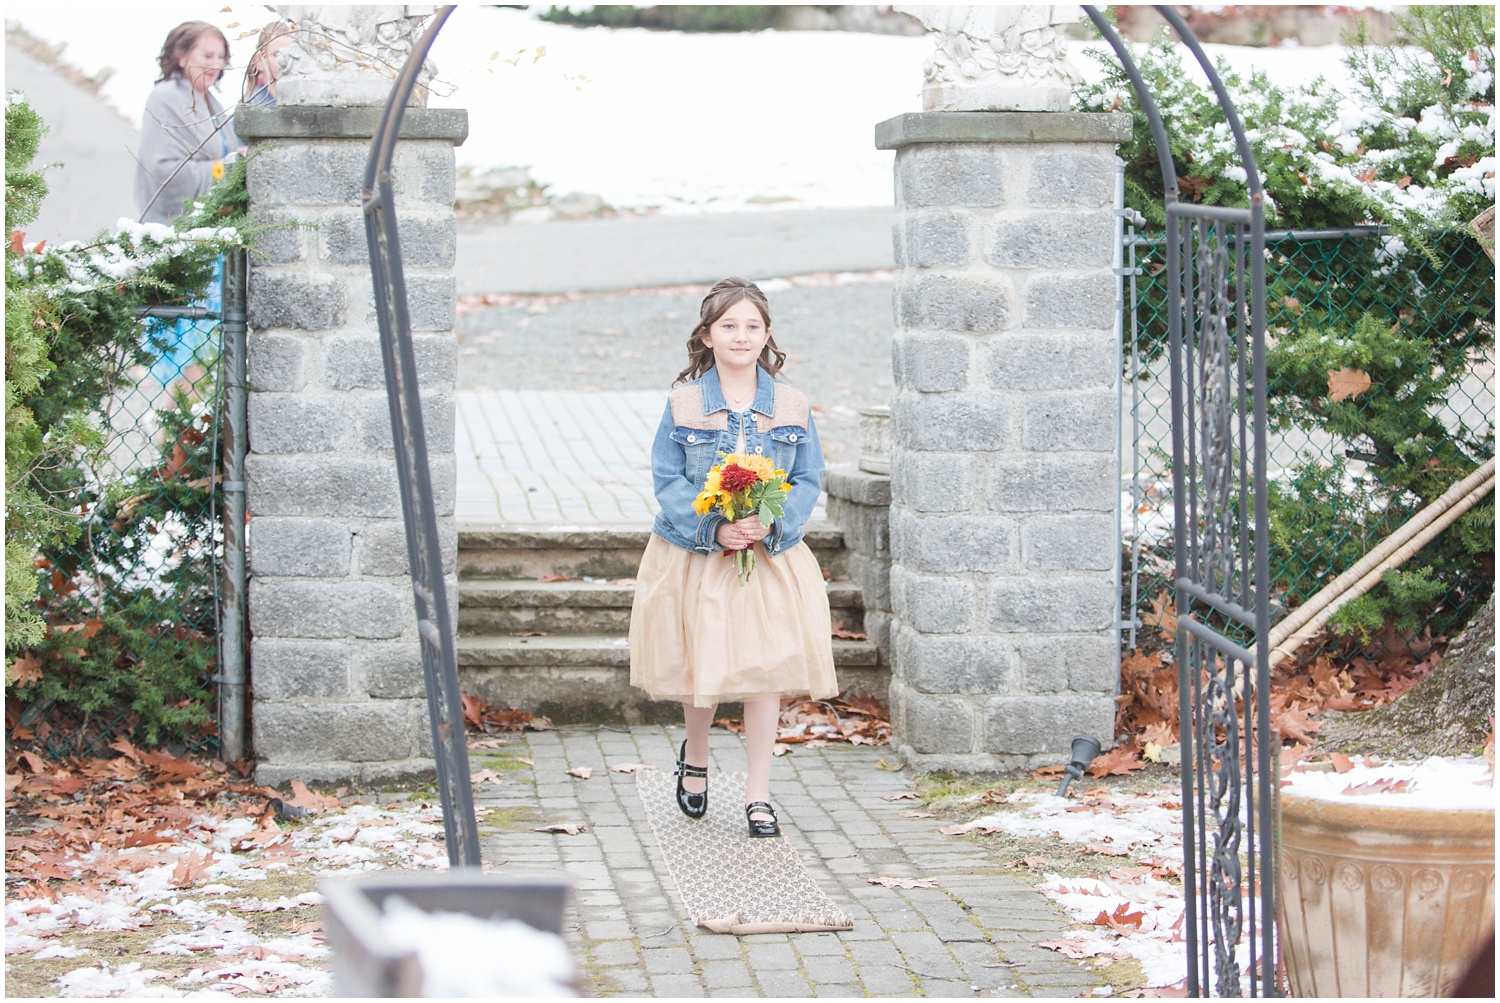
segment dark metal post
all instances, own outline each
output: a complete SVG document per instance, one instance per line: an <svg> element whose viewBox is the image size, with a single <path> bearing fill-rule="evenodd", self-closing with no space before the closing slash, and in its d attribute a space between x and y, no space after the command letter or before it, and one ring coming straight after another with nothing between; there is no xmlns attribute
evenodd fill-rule
<svg viewBox="0 0 1500 1003"><path fill-rule="evenodd" d="M1250 192L1248 210L1182 203L1162 117L1128 50L1097 8L1084 8L1121 61L1151 128L1163 180L1166 223L1167 301L1172 408L1176 637L1182 767L1187 994L1241 995L1241 970L1234 951L1243 930L1260 952L1248 971L1250 995L1275 994L1273 921L1274 854L1268 656L1261 642L1270 628L1266 466L1264 198L1256 162L1233 102L1193 33L1171 6L1155 7L1201 64L1234 136ZM1248 260L1250 275L1248 304L1243 274ZM1253 457L1253 475L1247 471L1246 453ZM1245 353L1253 357L1247 379ZM1242 699L1234 694L1242 677Z"/></svg>
<svg viewBox="0 0 1500 1003"><path fill-rule="evenodd" d="M223 761L235 761L245 757L246 651L245 618L246 548L245 526L246 378L246 252L239 248L226 255L222 279L224 382L221 392L225 395L224 478L222 483L224 508L222 524L224 559L219 647L219 678L218 695L220 750Z"/></svg>
<svg viewBox="0 0 1500 1003"><path fill-rule="evenodd" d="M372 141L364 178L363 205L388 398L424 676L450 867L480 867L481 861L456 665L455 634L449 607L433 495L395 207L392 163L404 111L432 44L454 7L441 7L410 54L393 87Z"/></svg>

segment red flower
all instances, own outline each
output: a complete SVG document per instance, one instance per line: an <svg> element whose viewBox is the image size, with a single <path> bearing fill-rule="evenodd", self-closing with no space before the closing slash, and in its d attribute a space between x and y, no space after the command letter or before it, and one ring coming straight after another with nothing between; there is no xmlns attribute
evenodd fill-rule
<svg viewBox="0 0 1500 1003"><path fill-rule="evenodd" d="M723 490L732 493L738 493L749 488L758 481L758 475L753 471L742 467L736 464L728 464L722 469L720 485Z"/></svg>

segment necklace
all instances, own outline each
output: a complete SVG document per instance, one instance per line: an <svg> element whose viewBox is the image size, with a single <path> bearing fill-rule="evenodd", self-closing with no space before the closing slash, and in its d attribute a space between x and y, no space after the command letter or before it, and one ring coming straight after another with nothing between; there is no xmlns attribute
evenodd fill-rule
<svg viewBox="0 0 1500 1003"><path fill-rule="evenodd" d="M756 391L752 391L743 398L731 395L725 390L725 396L729 403L734 406L736 410L743 410L753 399Z"/></svg>

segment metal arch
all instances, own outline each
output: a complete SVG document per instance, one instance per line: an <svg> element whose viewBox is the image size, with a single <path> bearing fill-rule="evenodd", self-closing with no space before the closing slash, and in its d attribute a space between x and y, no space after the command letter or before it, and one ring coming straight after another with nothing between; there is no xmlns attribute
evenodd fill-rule
<svg viewBox="0 0 1500 1003"><path fill-rule="evenodd" d="M1252 949L1260 932L1260 955L1248 972L1250 995L1275 994L1273 916L1268 657L1269 596L1265 471L1264 198L1254 157L1227 91L1189 28L1171 7L1155 7L1189 47L1210 81L1235 137L1252 195L1248 211L1182 204L1161 116L1125 44L1095 7L1082 7L1120 58L1152 129L1161 165L1166 204L1173 414L1174 490L1178 560L1177 601L1184 824L1184 884L1187 895L1188 993L1202 995L1212 966L1219 995L1242 995L1234 948L1247 918ZM431 488L395 209L391 165L405 107L427 54L454 7L441 8L407 60L375 132L364 180L364 210L430 713L451 866L480 866L459 699L454 643ZM1243 746L1236 695L1242 685L1256 696L1243 704L1244 734L1256 734L1255 746ZM1211 625L1213 621L1249 633L1254 652ZM1240 871L1240 837L1250 835L1248 884ZM1212 865L1207 856L1207 813L1214 814ZM1244 829L1241 807L1260 821L1259 847L1254 826ZM1197 894L1198 872L1207 870L1206 895ZM1247 446L1254 459L1253 480L1246 469ZM1241 888L1248 886L1252 899L1248 916ZM1251 279L1247 299L1244 279L1247 256ZM1249 493L1254 494L1254 523L1247 508ZM1259 923L1253 902L1259 884Z"/></svg>
<svg viewBox="0 0 1500 1003"><path fill-rule="evenodd" d="M1242 996L1242 972L1234 950L1242 933L1247 935L1252 961L1246 974L1250 995L1275 995L1274 857L1268 653L1261 642L1269 632L1269 567L1266 468L1264 196L1254 155L1230 96L1192 31L1169 5L1154 7L1190 49L1207 77L1235 139L1250 190L1248 210L1183 204L1161 114L1127 47L1096 7L1083 8L1118 56L1151 128L1163 179L1166 222L1169 348L1171 375L1179 714L1182 755L1184 874L1189 995Z"/></svg>
<svg viewBox="0 0 1500 1003"><path fill-rule="evenodd" d="M392 164L404 112L432 44L454 8L446 5L436 13L396 80L372 140L363 183L363 207L408 552L439 789L442 799L449 867L481 867L481 854L473 803L456 662L455 639L438 532L395 207Z"/></svg>

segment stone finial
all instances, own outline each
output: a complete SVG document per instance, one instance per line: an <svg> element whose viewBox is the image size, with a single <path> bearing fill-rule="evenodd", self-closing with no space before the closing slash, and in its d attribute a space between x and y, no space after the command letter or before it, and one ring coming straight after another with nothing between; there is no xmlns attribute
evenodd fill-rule
<svg viewBox="0 0 1500 1003"><path fill-rule="evenodd" d="M1067 58L1063 26L1078 20L1082 13L1077 5L894 5L894 9L915 18L937 36L937 48L924 63L923 109L929 111L1066 111L1077 74Z"/></svg>
<svg viewBox="0 0 1500 1003"><path fill-rule="evenodd" d="M281 5L267 5L294 26L293 41L280 55L282 70L277 96L281 105L354 106L378 106L387 102L393 81L404 65L427 18L437 9L432 5ZM425 104L427 86L435 74L435 68L429 60L420 76L413 103Z"/></svg>

